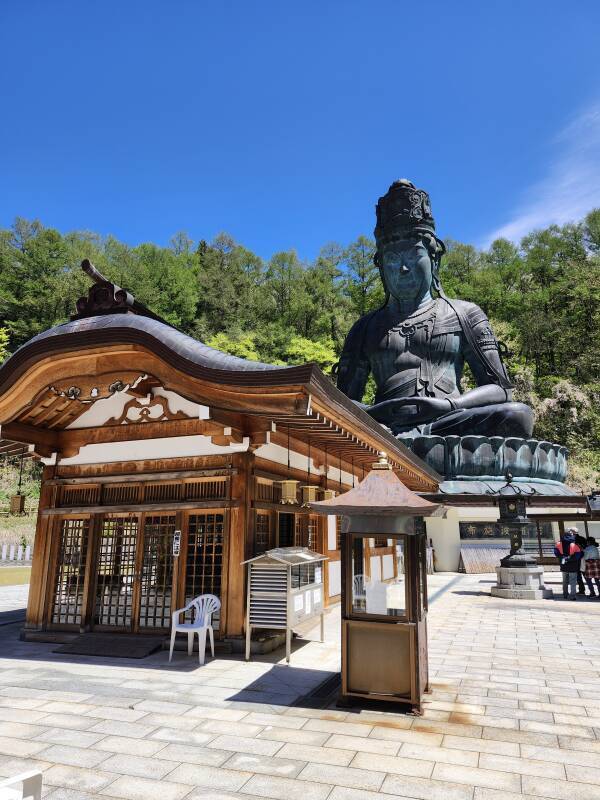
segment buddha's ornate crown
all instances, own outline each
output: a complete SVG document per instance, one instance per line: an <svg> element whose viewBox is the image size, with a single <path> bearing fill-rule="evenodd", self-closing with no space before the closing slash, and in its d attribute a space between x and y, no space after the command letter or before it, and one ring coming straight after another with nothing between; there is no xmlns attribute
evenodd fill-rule
<svg viewBox="0 0 600 800"><path fill-rule="evenodd" d="M429 196L427 192L421 189L417 189L412 182L406 179L401 179L394 182L384 196L379 198L376 208L377 221L374 233L378 243L402 238L418 232L427 232L435 235L435 222L432 214Z"/></svg>

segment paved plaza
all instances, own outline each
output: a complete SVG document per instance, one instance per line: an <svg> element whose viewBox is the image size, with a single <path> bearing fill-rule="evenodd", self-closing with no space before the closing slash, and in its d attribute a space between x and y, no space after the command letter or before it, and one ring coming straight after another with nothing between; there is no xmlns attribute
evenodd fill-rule
<svg viewBox="0 0 600 800"><path fill-rule="evenodd" d="M295 645L291 667L285 666L281 651L245 664L239 657L219 657L202 667L179 651L170 666L164 651L142 660L89 658L54 654L55 645L19 642L17 617L28 587L0 588L0 775L9 776L34 766L44 770L45 797L60 800L127 798L134 800L224 800L262 798L284 800L368 800L376 797L439 800L504 800L554 798L561 800L600 800L600 602L515 601L490 598L491 576L435 575L431 579L429 627L432 688L423 717L371 711L356 713L331 708L317 709L304 698L338 668L339 610L333 609L328 616L325 644L316 640L317 628L308 630ZM557 593L560 574L547 576Z"/></svg>

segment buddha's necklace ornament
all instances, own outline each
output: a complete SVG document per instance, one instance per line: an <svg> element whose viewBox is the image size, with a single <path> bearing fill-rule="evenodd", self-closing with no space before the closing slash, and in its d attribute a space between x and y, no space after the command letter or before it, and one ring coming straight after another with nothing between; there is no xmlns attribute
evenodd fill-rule
<svg viewBox="0 0 600 800"><path fill-rule="evenodd" d="M417 331L424 330L425 342L429 342L434 328L436 316L436 309L435 302L431 302L426 308L416 311L400 323L394 326L388 331L387 338L387 345L389 348L392 335L397 334L405 338L405 350L410 349L411 342Z"/></svg>

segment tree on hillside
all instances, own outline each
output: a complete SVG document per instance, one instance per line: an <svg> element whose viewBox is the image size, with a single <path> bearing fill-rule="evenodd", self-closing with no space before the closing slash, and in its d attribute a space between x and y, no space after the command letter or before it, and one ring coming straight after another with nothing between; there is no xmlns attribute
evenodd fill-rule
<svg viewBox="0 0 600 800"><path fill-rule="evenodd" d="M0 328L0 363L2 363L8 355L9 334L7 328Z"/></svg>
<svg viewBox="0 0 600 800"><path fill-rule="evenodd" d="M185 232L176 233L166 248L148 242L132 247L111 236L103 237L87 230L62 234L36 221L17 219L11 229L0 230L0 331L0 359L35 334L70 318L76 298L88 292L89 278L79 269L82 258L89 258L101 272L180 329L227 353L273 364L292 364L315 361L327 372L338 358L345 337L353 321L383 303L384 294L373 259L375 244L363 235L346 247L334 243L324 246L312 263L304 263L293 250L277 253L267 262L225 234L195 245ZM570 462L581 487L600 479L600 423L596 417L600 401L600 209L592 210L581 223L550 227L530 233L517 245L501 238L484 251L464 243L449 241L440 272L447 295L475 302L486 312L497 334L510 348L507 365L519 397L534 406L538 415L534 436L564 439L571 449ZM374 397L371 379L365 399Z"/></svg>
<svg viewBox="0 0 600 800"><path fill-rule="evenodd" d="M348 247L345 253L345 257L347 272L347 280L346 289L356 316L362 316L382 303L384 294L379 278L379 272L374 263L375 243L372 239L360 235L357 240Z"/></svg>

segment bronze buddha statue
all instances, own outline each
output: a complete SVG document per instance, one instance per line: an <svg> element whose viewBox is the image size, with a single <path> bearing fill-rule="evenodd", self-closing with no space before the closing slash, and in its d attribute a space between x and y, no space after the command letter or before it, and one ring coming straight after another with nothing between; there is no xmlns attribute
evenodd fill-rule
<svg viewBox="0 0 600 800"><path fill-rule="evenodd" d="M374 418L386 426L398 437L421 435L466 435L531 437L533 425L533 412L528 406L512 401L512 387L501 358L499 346L485 313L474 303L447 298L440 284L439 267L445 248L443 242L437 237L428 194L407 180L399 180L392 185L376 206L376 261L386 293L385 304L356 322L347 336L338 367L337 386L351 399L361 402L370 372L374 377L377 390L374 404L365 408ZM471 369L478 386L461 394L460 382L465 360Z"/></svg>

